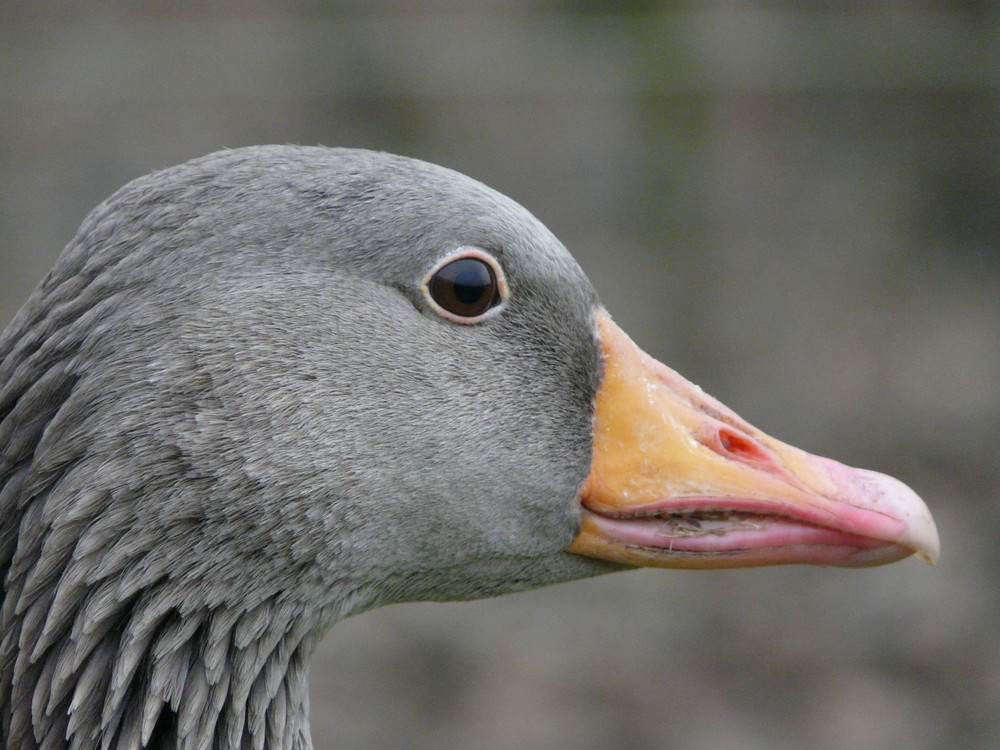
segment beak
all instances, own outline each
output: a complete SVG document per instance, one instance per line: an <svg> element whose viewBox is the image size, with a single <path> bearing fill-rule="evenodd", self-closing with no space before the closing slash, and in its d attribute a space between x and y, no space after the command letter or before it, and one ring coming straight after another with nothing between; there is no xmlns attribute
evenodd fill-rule
<svg viewBox="0 0 1000 750"><path fill-rule="evenodd" d="M582 526L568 551L630 565L678 568L721 568L796 563L858 567L890 563L915 553L932 564L940 551L937 531L927 507L909 487L886 475L849 467L788 446L760 432L696 386L640 350L602 309L596 313L605 371L595 406L592 469L581 490Z"/></svg>

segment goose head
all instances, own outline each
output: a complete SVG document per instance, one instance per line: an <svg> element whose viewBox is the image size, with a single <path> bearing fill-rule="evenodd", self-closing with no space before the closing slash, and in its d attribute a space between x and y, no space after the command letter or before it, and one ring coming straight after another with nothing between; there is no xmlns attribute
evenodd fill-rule
<svg viewBox="0 0 1000 750"><path fill-rule="evenodd" d="M305 674L314 643L334 621L379 605L410 600L453 600L490 596L636 566L711 568L800 562L860 567L938 553L935 526L919 497L895 480L807 454L768 437L638 348L611 320L584 274L558 240L523 207L471 179L424 162L362 150L261 146L222 152L135 180L95 209L0 340L0 739L10 748L309 748Z"/></svg>

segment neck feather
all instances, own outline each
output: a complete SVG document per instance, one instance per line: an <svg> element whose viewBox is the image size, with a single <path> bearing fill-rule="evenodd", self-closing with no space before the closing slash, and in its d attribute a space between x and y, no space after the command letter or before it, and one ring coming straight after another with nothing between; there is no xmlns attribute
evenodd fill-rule
<svg viewBox="0 0 1000 750"><path fill-rule="evenodd" d="M4 747L21 748L204 750L255 748L262 750L309 750L307 664L318 636L316 619L283 602L265 601L250 609L184 610L173 591L147 590L124 606L106 608L104 617L75 619L67 630L34 625L40 620L28 611L22 613L18 640L25 641L16 655L9 650L13 643L5 643L4 656L15 656L8 672L9 706L5 706Z"/></svg>

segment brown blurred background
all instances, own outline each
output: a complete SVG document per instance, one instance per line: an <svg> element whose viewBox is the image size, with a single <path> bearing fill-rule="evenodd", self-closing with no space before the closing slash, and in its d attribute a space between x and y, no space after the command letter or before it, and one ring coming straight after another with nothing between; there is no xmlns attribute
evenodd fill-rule
<svg viewBox="0 0 1000 750"><path fill-rule="evenodd" d="M396 606L351 619L332 630L313 663L313 732L317 748L671 748L675 750L1000 748L1000 491L1000 12L989 2L773 3L492 0L191 2L0 3L0 326L10 319L92 206L132 177L221 148L268 142L361 146L405 153L462 170L523 202L554 230L582 263L620 324L643 346L769 432L806 449L900 476L923 494L938 520L945 548L935 569L913 561L865 572L798 568L711 573L638 571L473 604Z"/></svg>

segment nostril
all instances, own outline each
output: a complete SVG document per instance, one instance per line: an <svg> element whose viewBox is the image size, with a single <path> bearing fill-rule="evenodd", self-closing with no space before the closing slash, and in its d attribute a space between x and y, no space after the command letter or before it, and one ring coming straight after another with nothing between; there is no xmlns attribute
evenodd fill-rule
<svg viewBox="0 0 1000 750"><path fill-rule="evenodd" d="M770 462L770 456L756 441L734 430L723 428L718 431L718 439L722 452L738 460L757 462Z"/></svg>

